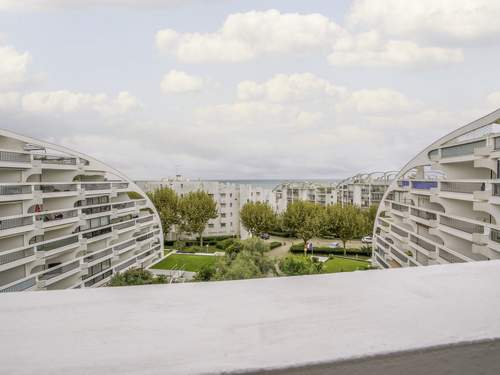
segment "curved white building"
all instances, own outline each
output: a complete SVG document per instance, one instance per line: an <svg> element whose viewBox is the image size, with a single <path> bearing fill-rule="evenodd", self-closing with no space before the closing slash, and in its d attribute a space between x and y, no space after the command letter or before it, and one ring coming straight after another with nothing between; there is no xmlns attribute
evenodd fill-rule
<svg viewBox="0 0 500 375"><path fill-rule="evenodd" d="M0 130L0 292L95 287L105 284L116 273L132 267L147 267L163 255L163 236L159 219L153 205L138 187L119 172L96 160L63 147Z"/></svg>
<svg viewBox="0 0 500 375"><path fill-rule="evenodd" d="M396 179L389 187L379 208L374 228L373 262L384 268L413 266L486 260L500 258L500 109L482 118L460 128L435 142L420 153L399 172Z"/></svg>

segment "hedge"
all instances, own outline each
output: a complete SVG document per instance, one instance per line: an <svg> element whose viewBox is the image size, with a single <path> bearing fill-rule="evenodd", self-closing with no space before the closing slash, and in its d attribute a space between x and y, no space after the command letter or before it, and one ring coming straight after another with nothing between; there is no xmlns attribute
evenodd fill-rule
<svg viewBox="0 0 500 375"><path fill-rule="evenodd" d="M282 246L282 243L280 242L274 241L269 244L270 248L271 249L272 249Z"/></svg>
<svg viewBox="0 0 500 375"><path fill-rule="evenodd" d="M280 237L290 237L294 234L290 232L272 231L268 231L270 232L266 232L270 235Z"/></svg>
<svg viewBox="0 0 500 375"><path fill-rule="evenodd" d="M344 248L338 247L334 248L326 247L314 247L312 251L316 254L333 255L344 255ZM345 252L346 255L356 255L371 256L372 254L371 248L353 249L355 248L347 248ZM304 246L301 244L296 244L291 246L289 251L293 253L304 253Z"/></svg>

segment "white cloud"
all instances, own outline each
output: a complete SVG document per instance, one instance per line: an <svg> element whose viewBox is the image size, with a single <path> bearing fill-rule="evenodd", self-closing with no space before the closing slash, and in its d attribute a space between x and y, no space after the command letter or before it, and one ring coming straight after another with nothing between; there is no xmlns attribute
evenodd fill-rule
<svg viewBox="0 0 500 375"><path fill-rule="evenodd" d="M333 85L333 84L310 73L304 73L300 74L289 74L291 75L279 74L269 80L260 84L253 81L243 81L238 84L237 89L237 97L241 100L268 100L272 102L301 101L325 97L340 97L346 90L342 87Z"/></svg>
<svg viewBox="0 0 500 375"><path fill-rule="evenodd" d="M499 109L500 107L500 91L490 93L487 97L487 103L492 107L495 109Z"/></svg>
<svg viewBox="0 0 500 375"><path fill-rule="evenodd" d="M0 110L4 111L17 109L19 105L20 94L16 92L0 92Z"/></svg>
<svg viewBox="0 0 500 375"><path fill-rule="evenodd" d="M114 6L121 7L126 6L138 8L148 8L152 7L159 8L183 5L190 0L0 0L0 10L32 10L59 9L86 8L100 6Z"/></svg>
<svg viewBox="0 0 500 375"><path fill-rule="evenodd" d="M417 103L409 99L403 94L397 91L385 88L378 89L365 89L352 92L347 98L336 105L336 110L340 112L345 112L354 111L363 114L371 114L390 113L394 114L411 110L417 108Z"/></svg>
<svg viewBox="0 0 500 375"><path fill-rule="evenodd" d="M0 89L12 87L24 83L28 78L27 67L31 60L30 54L27 52L21 53L10 46L0 46Z"/></svg>
<svg viewBox="0 0 500 375"><path fill-rule="evenodd" d="M494 37L500 35L500 2L496 0L425 0L411 1L389 0L355 0L349 12L348 24L352 27L370 30L374 29L390 35L404 36L440 38L450 38L458 40L474 40Z"/></svg>
<svg viewBox="0 0 500 375"><path fill-rule="evenodd" d="M105 94L92 94L73 92L66 90L60 90L58 91L46 91L34 92L27 94L22 97L22 106L25 111L29 112L51 114L82 112L90 111L106 115L111 115L122 114L139 109L140 105L136 98L127 92L120 92L114 99Z"/></svg>
<svg viewBox="0 0 500 375"><path fill-rule="evenodd" d="M159 30L156 36L156 45L162 52L174 54L180 61L192 63L217 62L236 62L247 61L265 54L288 53L304 53L308 51L328 48L335 36L341 32L341 28L325 16L318 14L281 13L275 9L266 11L254 11L232 14L227 17L220 30L213 33L179 33L170 29Z"/></svg>
<svg viewBox="0 0 500 375"><path fill-rule="evenodd" d="M335 45L334 50L328 57L328 61L334 66L345 67L363 66L364 67L422 67L428 65L446 65L452 63L462 62L464 58L462 51L459 49L451 49L436 47L422 47L413 42L409 41L394 40L384 41L381 39L378 33L372 31L355 35L346 35L338 40Z"/></svg>
<svg viewBox="0 0 500 375"><path fill-rule="evenodd" d="M164 76L161 82L161 89L163 93L168 94L183 93L190 92L194 92L202 90L204 85L204 80L198 77L190 75L184 72L175 70L171 70Z"/></svg>

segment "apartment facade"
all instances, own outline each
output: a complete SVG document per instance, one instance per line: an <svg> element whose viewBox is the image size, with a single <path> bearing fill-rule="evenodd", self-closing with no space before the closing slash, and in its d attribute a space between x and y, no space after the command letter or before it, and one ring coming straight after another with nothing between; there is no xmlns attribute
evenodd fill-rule
<svg viewBox="0 0 500 375"><path fill-rule="evenodd" d="M336 187L337 204L345 205L350 204L358 206L362 208L367 208L373 205L379 205L385 192L396 174L396 172L372 172L374 173L358 174L348 178L340 182Z"/></svg>
<svg viewBox="0 0 500 375"><path fill-rule="evenodd" d="M246 202L265 202L275 209L273 194L271 189L267 189L262 187L244 184L226 183L215 181L189 180L179 175L174 178L167 178L159 180L145 181L136 181L137 185L145 191L150 192L160 188L168 187L173 189L180 197L190 192L199 191L207 192L216 202L218 211L218 218L210 220L204 233L205 236L240 236L244 239L250 235L240 223L240 210ZM169 234L170 239L174 239L175 231Z"/></svg>
<svg viewBox="0 0 500 375"><path fill-rule="evenodd" d="M279 185L274 188L273 191L275 202L274 206L278 212L284 212L286 209L288 204L299 200L312 202L324 206L334 204L337 200L337 192L334 184L310 182L305 181L303 182L287 182Z"/></svg>
<svg viewBox="0 0 500 375"><path fill-rule="evenodd" d="M462 127L435 142L420 153L403 168L389 187L379 208L374 228L373 262L381 267L401 267L500 259L500 109L488 115Z"/></svg>
<svg viewBox="0 0 500 375"><path fill-rule="evenodd" d="M160 222L153 205L138 187L119 172L100 162L77 152L52 144L0 130L0 292L97 287L106 284L114 274L132 267L147 267L163 256L163 236ZM143 195L142 199L130 199L130 191Z"/></svg>

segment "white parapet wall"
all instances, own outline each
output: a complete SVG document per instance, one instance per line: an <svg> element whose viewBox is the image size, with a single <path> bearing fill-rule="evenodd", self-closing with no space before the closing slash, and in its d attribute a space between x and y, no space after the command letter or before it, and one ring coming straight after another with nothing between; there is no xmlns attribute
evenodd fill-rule
<svg viewBox="0 0 500 375"><path fill-rule="evenodd" d="M58 291L47 293L26 292L0 295L0 374L107 374L186 374L229 373L268 370L272 373L317 374L329 373L342 374L498 374L500 326L500 261L493 261L413 268L365 271L338 274L237 281Z"/></svg>

